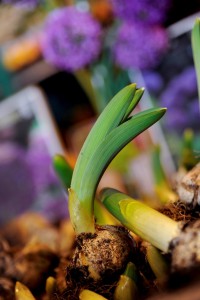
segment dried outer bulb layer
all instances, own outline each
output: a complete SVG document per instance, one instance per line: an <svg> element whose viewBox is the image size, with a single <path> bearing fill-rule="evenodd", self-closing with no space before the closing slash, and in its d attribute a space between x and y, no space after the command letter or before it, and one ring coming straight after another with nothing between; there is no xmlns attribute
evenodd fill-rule
<svg viewBox="0 0 200 300"><path fill-rule="evenodd" d="M199 162L196 166L184 175L183 176L177 183L176 190L178 194L181 201L189 206L191 206L193 209L196 205L200 205L200 164Z"/></svg>

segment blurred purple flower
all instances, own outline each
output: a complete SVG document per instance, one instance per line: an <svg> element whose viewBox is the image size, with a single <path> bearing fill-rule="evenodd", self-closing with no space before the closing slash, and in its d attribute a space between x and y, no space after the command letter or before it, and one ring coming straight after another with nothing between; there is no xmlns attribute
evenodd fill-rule
<svg viewBox="0 0 200 300"><path fill-rule="evenodd" d="M124 22L119 28L115 41L113 45L113 54L116 65L117 64L123 69L137 68L142 70L152 68L158 64L162 56L166 52L168 45L168 37L166 31L162 27L158 26L154 26L146 27L136 24Z"/></svg>
<svg viewBox="0 0 200 300"><path fill-rule="evenodd" d="M161 75L157 72L151 71L152 70L148 70L143 72L143 76L145 84L145 85L151 94L152 93L156 94L159 93L161 91L164 85L163 79Z"/></svg>
<svg viewBox="0 0 200 300"><path fill-rule="evenodd" d="M196 97L197 93L197 83L195 70L193 66L186 68L182 73L181 73L172 78L170 82L168 84L161 96L161 99L162 105L169 106L167 107L176 106L183 107L183 105L187 104L189 99L189 98L193 98Z"/></svg>
<svg viewBox="0 0 200 300"><path fill-rule="evenodd" d="M32 174L30 169L26 162L26 150L20 146L15 143L9 142L2 142L0 149L0 223L4 223L18 214L22 213L30 207L34 200L36 195L36 191L33 182Z"/></svg>
<svg viewBox="0 0 200 300"><path fill-rule="evenodd" d="M193 66L190 66L179 75L173 78L169 83L164 91L161 96L161 104L167 107L168 111L165 118L166 126L171 130L179 132L183 132L188 127L192 128L193 130L198 129L199 125L199 116L200 118L199 103L197 97L197 83L195 70Z"/></svg>
<svg viewBox="0 0 200 300"><path fill-rule="evenodd" d="M49 220L53 222L55 222L65 218L68 218L69 216L67 200L67 195L64 194L64 189L62 194L61 190L56 190L58 191L51 191L41 194L40 196L34 204L32 208L37 211L39 211Z"/></svg>
<svg viewBox="0 0 200 300"><path fill-rule="evenodd" d="M32 10L36 8L40 3L40 1L38 0L2 0L2 3L6 4L10 4L15 6L21 8L28 10Z"/></svg>
<svg viewBox="0 0 200 300"><path fill-rule="evenodd" d="M74 5L66 8L54 10L47 18L45 25L41 43L43 55L46 60L58 67L69 71L73 71L84 67L95 60L99 55L101 48L101 34L102 32L100 24L91 16L89 12L85 12L79 11Z"/></svg>
<svg viewBox="0 0 200 300"><path fill-rule="evenodd" d="M35 189L38 195L43 192L47 190L50 186L54 186L58 185L59 182L53 170L52 163L52 158L50 155L45 142L44 136L40 136L42 135L37 133L33 133L30 137L29 149L27 151L26 157L27 163L31 171L32 176Z"/></svg>
<svg viewBox="0 0 200 300"><path fill-rule="evenodd" d="M155 24L162 24L166 19L167 13L169 9L171 4L171 0L116 0L111 0L111 2L113 6L114 13L115 15L123 20L128 21L138 22L139 23L152 25Z"/></svg>
<svg viewBox="0 0 200 300"><path fill-rule="evenodd" d="M174 107L173 110L170 106L170 108L168 108L165 120L165 126L170 130L175 132L182 133L186 128L191 127L189 124L188 120L186 117L184 110L180 108Z"/></svg>
<svg viewBox="0 0 200 300"><path fill-rule="evenodd" d="M47 147L47 141L45 141L45 136L40 133L33 131L30 137L29 148L27 152L26 157L27 164L31 171L32 179L36 193L35 201L32 203L31 208L42 213L47 217L52 220L57 220L60 218L66 217L68 212L67 207L67 197L64 193L64 188L62 187L58 178L54 171L52 164L52 158L49 153Z"/></svg>

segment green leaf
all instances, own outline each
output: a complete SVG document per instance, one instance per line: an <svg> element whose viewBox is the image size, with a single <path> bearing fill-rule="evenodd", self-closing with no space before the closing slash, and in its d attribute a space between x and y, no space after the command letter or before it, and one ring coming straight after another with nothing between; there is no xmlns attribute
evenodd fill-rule
<svg viewBox="0 0 200 300"><path fill-rule="evenodd" d="M130 261L127 265L125 270L123 274L128 277L130 278L135 282L137 282L138 278L137 280L137 270L135 264L131 262Z"/></svg>
<svg viewBox="0 0 200 300"><path fill-rule="evenodd" d="M81 178L89 159L91 155L95 150L103 138L114 128L119 125L131 103L133 102L133 98L136 90L136 84L130 84L117 93L112 99L100 115L95 123L86 139L78 157L73 174L72 181L72 188L76 190L76 191L80 189L80 178Z"/></svg>
<svg viewBox="0 0 200 300"><path fill-rule="evenodd" d="M134 109L142 97L144 93L144 88L139 88L141 89L137 89L134 96L133 100L130 104L125 115L124 116L122 122L126 120Z"/></svg>
<svg viewBox="0 0 200 300"><path fill-rule="evenodd" d="M97 149L92 154L88 161L87 166L84 171L83 176L84 180L82 180L81 191L81 195L85 202L85 199L88 199L89 193L94 196L95 191L101 177L108 165L117 154L134 138L152 125L162 117L166 110L167 109L150 109L143 112L139 113L132 117L127 121L112 130L104 139L99 145Z"/></svg>
<svg viewBox="0 0 200 300"><path fill-rule="evenodd" d="M70 187L72 175L73 174L73 170L64 157L64 156L58 154L53 157L53 165L54 169L58 176L61 182L65 188L66 190Z"/></svg>
<svg viewBox="0 0 200 300"><path fill-rule="evenodd" d="M76 185L75 188L71 186L70 193L73 197L69 197L69 206L70 216L74 223L74 226L79 233L79 230L91 231L91 226L94 221L93 216L93 202L97 186L102 176L108 165L112 160L123 148L123 147L139 134L152 125L161 118L166 111L164 108L153 108L137 114L110 131L104 138L99 145L88 158L86 167L82 172L79 179L79 186ZM84 220L84 225L82 221L82 220Z"/></svg>

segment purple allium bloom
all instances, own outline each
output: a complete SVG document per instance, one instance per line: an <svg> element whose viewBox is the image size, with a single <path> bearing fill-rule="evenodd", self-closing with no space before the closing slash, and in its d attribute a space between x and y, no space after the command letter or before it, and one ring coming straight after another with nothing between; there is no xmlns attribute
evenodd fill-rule
<svg viewBox="0 0 200 300"><path fill-rule="evenodd" d="M169 83L167 87L164 91L161 96L161 104L167 107L168 111L166 115L165 121L168 128L170 130L176 131L182 133L185 129L189 127L193 129L193 130L198 129L199 125L199 118L200 114L199 107L199 103L197 97L197 83L195 70L193 66L189 67L185 70L179 75L173 78Z"/></svg>
<svg viewBox="0 0 200 300"><path fill-rule="evenodd" d="M116 0L111 0L111 2L113 6L114 14L121 19L127 21L131 21L146 24L152 25L153 24L162 24L165 20L169 9L171 4L171 0Z"/></svg>
<svg viewBox="0 0 200 300"><path fill-rule="evenodd" d="M32 10L36 8L39 5L40 1L38 0L3 0L2 3L7 4L14 5L14 6L28 10Z"/></svg>
<svg viewBox="0 0 200 300"><path fill-rule="evenodd" d="M87 12L80 11L73 6L70 6L65 8L54 10L47 18L45 25L41 43L43 55L46 60L58 67L70 71L77 70L93 62L99 55L101 48L101 34L102 32L100 24Z"/></svg>
<svg viewBox="0 0 200 300"><path fill-rule="evenodd" d="M137 68L142 70L147 69L154 67L159 63L162 56L166 51L168 46L168 37L165 29L159 26L150 26L146 27L136 24L124 22L119 28L115 41L113 45L113 53L114 59L117 65L119 65L122 69L126 69Z"/></svg>

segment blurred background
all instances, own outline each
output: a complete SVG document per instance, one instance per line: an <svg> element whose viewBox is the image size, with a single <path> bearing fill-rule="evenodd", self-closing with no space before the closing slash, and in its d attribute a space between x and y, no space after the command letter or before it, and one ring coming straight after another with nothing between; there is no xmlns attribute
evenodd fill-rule
<svg viewBox="0 0 200 300"><path fill-rule="evenodd" d="M100 183L100 187L108 183L135 196L154 195L154 182L151 163L152 149L159 144L161 164L166 175L169 179L178 168L186 134L190 133L194 154L197 159L200 151L199 103L196 78L191 47L191 30L197 17L200 17L200 1L172 0L76 0L41 0L5 0L0 2L0 225L24 211L32 210L41 212L51 220L56 221L68 215L67 204L67 194L58 179L52 165L52 157L57 153L63 154L72 166L93 123L109 101L121 88L134 81L140 87L145 86L145 93L136 111L155 106L165 106L168 110L163 119L133 141L114 159Z"/></svg>

